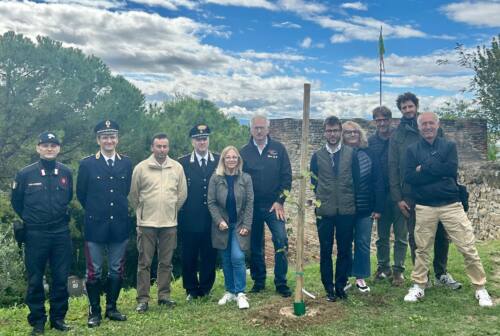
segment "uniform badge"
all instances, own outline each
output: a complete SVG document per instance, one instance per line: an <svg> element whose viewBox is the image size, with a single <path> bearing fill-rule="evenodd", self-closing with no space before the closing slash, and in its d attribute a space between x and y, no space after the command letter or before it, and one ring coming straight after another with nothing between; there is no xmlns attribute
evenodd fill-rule
<svg viewBox="0 0 500 336"><path fill-rule="evenodd" d="M110 128L111 122L110 120L106 120L105 122L106 128Z"/></svg>
<svg viewBox="0 0 500 336"><path fill-rule="evenodd" d="M61 177L60 180L60 184L63 186L67 186L68 181L66 177Z"/></svg>

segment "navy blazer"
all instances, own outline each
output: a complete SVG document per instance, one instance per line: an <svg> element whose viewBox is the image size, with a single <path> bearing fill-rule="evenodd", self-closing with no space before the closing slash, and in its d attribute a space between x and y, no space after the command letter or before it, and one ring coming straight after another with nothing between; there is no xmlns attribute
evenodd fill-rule
<svg viewBox="0 0 500 336"><path fill-rule="evenodd" d="M110 168L99 151L97 154L89 156L81 160L77 180L77 197L82 206L85 210L84 227L84 236L86 241L101 243L116 242L121 242L128 239L130 230L130 223L128 215L128 202L127 197L130 190L132 170L132 165L131 161L128 157L116 154L114 166Z"/></svg>

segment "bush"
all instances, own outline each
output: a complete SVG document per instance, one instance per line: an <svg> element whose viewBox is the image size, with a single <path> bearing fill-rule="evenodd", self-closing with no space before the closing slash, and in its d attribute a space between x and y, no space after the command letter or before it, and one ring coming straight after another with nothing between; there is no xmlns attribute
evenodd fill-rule
<svg viewBox="0 0 500 336"><path fill-rule="evenodd" d="M10 202L6 193L0 192L0 306L6 306L22 302L26 287L25 270L22 251L18 246L13 236L12 223L15 218L15 214L10 205Z"/></svg>

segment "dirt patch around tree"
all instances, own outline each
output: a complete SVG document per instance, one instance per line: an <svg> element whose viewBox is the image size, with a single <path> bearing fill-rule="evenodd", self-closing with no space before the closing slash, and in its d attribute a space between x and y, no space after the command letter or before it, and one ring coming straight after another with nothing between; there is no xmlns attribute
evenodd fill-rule
<svg viewBox="0 0 500 336"><path fill-rule="evenodd" d="M298 317L289 313L293 303L280 301L271 303L261 307L257 310L251 312L248 321L252 326L281 330L291 333L305 329L315 325L323 325L335 321L341 320L345 318L347 314L346 309L342 302L328 302L324 299L319 298L315 300L306 300L306 315Z"/></svg>

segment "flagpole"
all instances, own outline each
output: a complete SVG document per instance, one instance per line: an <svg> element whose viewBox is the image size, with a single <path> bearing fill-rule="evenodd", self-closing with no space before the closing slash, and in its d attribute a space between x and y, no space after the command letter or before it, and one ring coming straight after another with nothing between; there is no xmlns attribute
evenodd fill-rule
<svg viewBox="0 0 500 336"><path fill-rule="evenodd" d="M381 108L382 104L382 64L380 61L379 66L379 105Z"/></svg>
<svg viewBox="0 0 500 336"><path fill-rule="evenodd" d="M383 35L382 26L380 27L379 44L379 105L381 108L382 104L382 74L383 70L385 73L384 57L385 49L383 39Z"/></svg>

